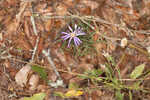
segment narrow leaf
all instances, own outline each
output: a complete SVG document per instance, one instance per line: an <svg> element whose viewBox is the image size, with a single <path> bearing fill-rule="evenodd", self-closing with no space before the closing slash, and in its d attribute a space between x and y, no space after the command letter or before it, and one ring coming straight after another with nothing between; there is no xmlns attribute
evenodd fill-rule
<svg viewBox="0 0 150 100"><path fill-rule="evenodd" d="M131 78L134 79L135 79L141 75L144 69L145 65L146 64L143 64L139 65L136 67L135 68L130 75Z"/></svg>
<svg viewBox="0 0 150 100"><path fill-rule="evenodd" d="M129 100L133 100L132 97L132 93L130 89L129 94Z"/></svg>
<svg viewBox="0 0 150 100"><path fill-rule="evenodd" d="M123 100L124 96L124 94L122 94L118 89L118 92L117 90L115 94L116 96L116 100Z"/></svg>
<svg viewBox="0 0 150 100"><path fill-rule="evenodd" d="M58 96L64 98L65 98L64 94L61 92L54 92L54 96Z"/></svg>
<svg viewBox="0 0 150 100"><path fill-rule="evenodd" d="M69 83L69 89L78 89L79 87L77 83Z"/></svg>
<svg viewBox="0 0 150 100"><path fill-rule="evenodd" d="M66 93L65 94L66 99L67 98L72 97L77 97L83 94L83 91L71 90L70 90Z"/></svg>
<svg viewBox="0 0 150 100"><path fill-rule="evenodd" d="M37 93L39 94L35 94L31 97L24 97L24 100L44 100L44 99L46 95L45 93Z"/></svg>
<svg viewBox="0 0 150 100"><path fill-rule="evenodd" d="M47 78L47 74L45 69L39 66L35 65L34 65L31 67L33 71L37 72L43 80L46 80Z"/></svg>

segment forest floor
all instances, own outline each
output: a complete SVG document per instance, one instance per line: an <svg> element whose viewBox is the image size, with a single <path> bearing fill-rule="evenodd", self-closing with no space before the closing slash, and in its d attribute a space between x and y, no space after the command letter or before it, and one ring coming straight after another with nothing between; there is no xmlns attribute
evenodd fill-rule
<svg viewBox="0 0 150 100"><path fill-rule="evenodd" d="M150 100L150 0L0 0L0 100Z"/></svg>

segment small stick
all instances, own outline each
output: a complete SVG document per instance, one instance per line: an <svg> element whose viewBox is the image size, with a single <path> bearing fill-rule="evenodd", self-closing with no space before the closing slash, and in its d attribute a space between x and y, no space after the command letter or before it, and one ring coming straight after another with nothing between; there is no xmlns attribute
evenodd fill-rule
<svg viewBox="0 0 150 100"><path fill-rule="evenodd" d="M85 19L83 20L94 21L99 22L105 24L112 25L119 28L120 29L126 30L128 32L132 32L130 31L134 32L137 32L141 34L150 34L150 30L144 31L146 30L139 30L129 29L125 26L123 26L119 24L114 24L105 20L98 17L90 16L82 16L74 15L71 15L67 16L43 16L43 18L52 19L59 19L72 18Z"/></svg>
<svg viewBox="0 0 150 100"><path fill-rule="evenodd" d="M49 51L43 50L42 52L47 58L49 63L50 63L51 66L54 71L59 79L62 80L59 73L56 68L55 65L52 60L50 54L50 49L47 50Z"/></svg>
<svg viewBox="0 0 150 100"><path fill-rule="evenodd" d="M129 46L129 48L131 48L135 49L140 52L147 56L150 56L150 54L146 51L141 48L138 47L133 44L130 43Z"/></svg>
<svg viewBox="0 0 150 100"><path fill-rule="evenodd" d="M67 73L71 75L83 76L87 76L87 75L74 72L72 72L66 71L62 69L58 69L58 71L65 73ZM40 64L36 64L31 62L23 61L19 59L13 58L13 55L12 58L5 58L8 59L12 59L16 61L17 61L31 65L38 65ZM148 78L142 79L118 79L116 80L125 81L135 81L146 80L150 80L149 76ZM98 77L98 78L94 78L94 79L99 80L99 78L101 79L107 79L104 77ZM54 70L52 69L50 68L50 70ZM42 66L41 64L40 66ZM45 65L45 67L46 67L46 66Z"/></svg>
<svg viewBox="0 0 150 100"><path fill-rule="evenodd" d="M33 15L30 17L33 28L34 33L37 37L35 46L33 50L32 57L30 61L30 62L34 62L33 61L35 57L35 56L38 46L40 38L38 35L36 27L35 22ZM32 9L31 10L32 12Z"/></svg>
<svg viewBox="0 0 150 100"><path fill-rule="evenodd" d="M34 17L33 15L30 17L33 28L34 34L37 35L38 35L36 28Z"/></svg>
<svg viewBox="0 0 150 100"><path fill-rule="evenodd" d="M32 62L34 60L36 52L37 51L40 38L39 35L36 40L36 42L35 46L33 50L32 57L30 61Z"/></svg>

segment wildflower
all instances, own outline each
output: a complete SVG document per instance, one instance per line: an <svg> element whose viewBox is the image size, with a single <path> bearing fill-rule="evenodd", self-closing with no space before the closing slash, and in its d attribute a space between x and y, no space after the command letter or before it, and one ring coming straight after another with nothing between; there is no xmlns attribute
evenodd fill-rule
<svg viewBox="0 0 150 100"><path fill-rule="evenodd" d="M68 27L70 32L63 32L61 33L65 35L61 37L64 41L65 40L69 39L68 46L69 48L70 46L70 44L73 39L75 46L78 46L83 42L76 36L85 35L85 33L81 31L83 30L75 24L75 28L73 32L73 30L69 25Z"/></svg>

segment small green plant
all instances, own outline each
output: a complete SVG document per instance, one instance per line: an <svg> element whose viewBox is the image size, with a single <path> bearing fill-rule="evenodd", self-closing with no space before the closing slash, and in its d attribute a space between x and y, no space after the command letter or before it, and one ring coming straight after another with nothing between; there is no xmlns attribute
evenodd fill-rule
<svg viewBox="0 0 150 100"><path fill-rule="evenodd" d="M145 89L140 87L140 85L143 80L144 79L139 80L132 84L126 84L123 80L120 73L120 69L117 66L117 64L114 57L112 56L107 53L102 54L104 55L107 61L104 65L105 66L104 70L99 69L95 69L88 71L84 72L84 74L78 76L83 79L88 79L93 84L98 87L100 83L104 85L103 86L107 88L111 88L115 92L115 96L116 100L124 100L125 93L122 91L126 90L128 91L129 99L132 100L132 90L136 90L145 91ZM83 56L89 54L90 54L94 55L96 51L95 49L94 44L98 42L102 42L107 43L107 41L104 41L100 36L95 42L94 38L93 38L96 33L96 29L95 31L92 31L90 27L86 24L79 20L73 19L72 20L69 27L70 33L66 32L63 32L64 36L62 36L62 49L70 52L74 55L78 57L79 56ZM150 75L149 71L144 74L143 73L145 65L146 64L141 64L134 69L129 76L130 76L130 79L128 80L135 80L142 77L148 76ZM87 23L91 25L92 24L90 21ZM74 33L77 33L81 35L77 35ZM74 25L74 29L73 27Z"/></svg>
<svg viewBox="0 0 150 100"><path fill-rule="evenodd" d="M139 80L134 83L129 85L129 84L127 85L124 81L123 82L120 74L120 70L116 68L115 69L116 64L115 59L110 55L105 55L105 56L107 60L107 61L104 66L105 66L105 69L103 71L100 69L97 70L97 69L92 70L84 72L84 75L80 76L81 78L86 79L90 79L92 83L96 86L99 86L99 83L102 83L105 88L108 88L114 90L115 94L115 96L116 100L124 100L124 94L126 94L122 91L124 90L128 90L130 92L127 92L129 96L129 99L132 100L132 92L130 91L135 90L144 91L146 92L144 88L141 88L140 83L141 85L142 80ZM132 81L133 80L139 78L139 76L141 76L145 66L145 64L141 64L141 65L136 66L136 68L132 71L130 75ZM101 77L102 73L104 75L105 73L105 77ZM116 69L116 73L115 71Z"/></svg>
<svg viewBox="0 0 150 100"><path fill-rule="evenodd" d="M91 70L84 72L84 76L79 76L84 79L89 79L93 82L92 83L96 84L101 81L103 80L100 78L100 75L104 74L102 73L104 72L100 69L94 69L92 70Z"/></svg>

